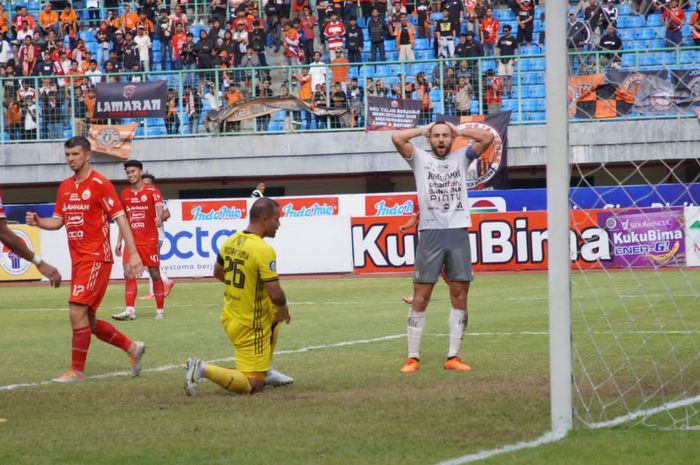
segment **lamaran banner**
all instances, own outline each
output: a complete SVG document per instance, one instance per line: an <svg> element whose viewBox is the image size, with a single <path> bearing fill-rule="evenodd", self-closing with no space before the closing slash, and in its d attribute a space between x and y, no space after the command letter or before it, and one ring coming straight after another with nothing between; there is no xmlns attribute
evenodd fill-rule
<svg viewBox="0 0 700 465"><path fill-rule="evenodd" d="M41 279L41 275L35 266L30 262L23 259L14 253L4 244L0 242L0 281L36 280ZM21 239L30 250L39 255L41 254L41 248L40 233L39 229L22 225L9 225L10 230Z"/></svg>
<svg viewBox="0 0 700 465"><path fill-rule="evenodd" d="M156 80L136 83L97 83L96 88L96 105L93 117L97 119L118 118L139 118L143 117L158 118L164 118L166 114L167 80Z"/></svg>

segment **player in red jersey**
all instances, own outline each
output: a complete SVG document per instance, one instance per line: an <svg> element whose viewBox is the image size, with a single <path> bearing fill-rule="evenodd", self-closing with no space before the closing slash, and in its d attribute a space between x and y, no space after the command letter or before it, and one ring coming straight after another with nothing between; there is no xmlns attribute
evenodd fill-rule
<svg viewBox="0 0 700 465"><path fill-rule="evenodd" d="M143 265L137 251L131 230L112 183L102 175L92 169L90 164L91 154L91 143L85 137L72 137L65 142L65 155L68 165L75 175L61 182L57 195L53 218L40 218L36 212L27 212L26 224L48 230L58 230L65 224L72 264L71 292L69 300L69 312L72 329L72 362L70 370L53 381L61 383L84 381L84 369L92 333L101 340L128 352L132 376L138 376L145 347L144 342L131 340L107 322L96 318L96 312L106 292L113 261L111 252L109 220L114 220L126 242L130 258L125 268L129 273L140 274L143 270Z"/></svg>
<svg viewBox="0 0 700 465"><path fill-rule="evenodd" d="M158 189L151 185L146 185L143 181L143 166L141 162L136 160L129 160L123 164L130 187L121 191L120 199L129 221L138 252L153 281L154 293L156 304L156 319L164 319L164 285L160 275L160 256L158 234L158 229L162 224L163 213L164 209L162 197ZM136 319L135 301L138 291L138 275L127 274L125 268L125 292L126 308L123 312L113 315L112 318L120 321ZM114 253L118 256L122 256L122 238L120 233Z"/></svg>
<svg viewBox="0 0 700 465"><path fill-rule="evenodd" d="M0 254L5 252L5 248L9 249L9 252L26 260L35 264L40 273L47 277L53 287L59 287L62 279L60 274L54 267L42 260L42 258L29 249L22 239L15 234L8 227L2 200L2 196L0 192Z"/></svg>

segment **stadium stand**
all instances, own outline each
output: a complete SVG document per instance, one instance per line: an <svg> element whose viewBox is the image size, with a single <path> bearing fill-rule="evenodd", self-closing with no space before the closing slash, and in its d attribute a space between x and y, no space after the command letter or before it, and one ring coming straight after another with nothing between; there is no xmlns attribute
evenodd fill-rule
<svg viewBox="0 0 700 465"><path fill-rule="evenodd" d="M342 3L319 2L311 23L298 12L290 12L284 3L246 1L213 3L198 1L157 9L153 2L145 0L120 5L112 0L99 0L97 9L94 2L6 2L0 16L0 75L4 110L0 122L4 141L60 139L75 132L80 124L100 123L93 116L95 103L94 86L99 82L166 80L173 93L169 106L169 118L141 120L137 136L156 137L202 133L205 114L211 110L225 108L237 100L226 95L238 93L242 99L261 95L264 79L275 96L286 86L293 96L300 92L293 74L312 58L300 55L305 41L311 41L310 49L323 52L322 62L330 66L325 76L334 73L323 32L331 12ZM415 97L418 81L425 83L432 119L442 113L454 113L460 88L454 73L458 73L459 61L467 60L470 113L484 113L488 108L513 110L513 124L541 122L544 118L544 7L529 7L529 0L493 10L493 17L500 23L499 32L507 25L520 37L517 11L526 9L533 18L532 43L518 46L514 64L512 93L504 95L497 59L460 49L466 32L475 29L473 18L484 19L481 5L461 23L462 10L447 18L460 28L456 38L458 57L437 57L437 25L444 19L442 13L419 14L410 1L403 9L409 13L409 24L418 25L423 14L429 23L424 38L418 32L413 46L416 62L398 63L397 39L390 32L400 27L398 15L385 15L385 62L367 64L371 57L370 34L362 10L344 7L335 10L347 22L355 14L364 39L359 57L363 63L351 66L347 79L357 78L359 89L347 90L348 82L341 83L353 114L352 127L361 127L365 109L364 95L397 98ZM661 9L638 13L627 2L615 6L615 21L601 7L589 14L586 9L570 6L582 28L576 38L569 37L571 52L578 52L578 58L571 60L572 74L588 74L613 68L625 71L695 68L700 52L694 46L700 39L698 14L687 3L679 27L683 41L677 46L669 42ZM294 115L281 114L242 129L256 132L318 129L329 126L327 121L296 121ZM610 60L599 46L604 24L613 23L622 46ZM332 82L326 82L325 96L313 96L317 105L332 105ZM244 63L246 46L255 49L253 65L273 67L259 68ZM298 33L284 32L298 16L303 20ZM478 44L483 38L477 28L474 38ZM211 83L217 91L208 90Z"/></svg>

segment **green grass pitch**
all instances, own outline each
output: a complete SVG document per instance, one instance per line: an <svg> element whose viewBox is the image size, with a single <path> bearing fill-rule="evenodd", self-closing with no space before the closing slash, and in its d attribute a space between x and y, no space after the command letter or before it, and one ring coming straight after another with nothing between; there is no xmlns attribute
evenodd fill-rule
<svg viewBox="0 0 700 465"><path fill-rule="evenodd" d="M183 393L184 362L191 354L210 361L232 356L232 349L218 321L222 299L222 285L212 282L181 282L166 303L166 320L155 322L153 301L138 301L138 320L114 324L131 337L147 341L143 375L134 379L122 375L98 377L128 370L126 355L94 338L85 373L92 378L77 385L40 384L65 371L69 360L70 330L66 307L68 287L55 290L42 286L2 286L0 294L0 386L25 383L32 385L0 392L0 452L0 465L219 464L297 464L312 465L429 464L537 437L549 429L549 393L546 274L479 275L471 290L469 334L465 338L462 358L474 368L470 373L447 372L441 368L447 348L448 291L442 281L437 285L428 312L420 372L412 376L398 373L406 352L405 327L407 308L400 297L410 294L410 278L282 279L293 311L293 322L282 330L274 367L297 378L293 385L264 391L261 395L237 397L208 382L201 383L195 400ZM641 284L646 294L664 296L675 272L667 272L661 282L655 272L635 276L595 273L575 277L573 309L575 335L587 327L593 336L580 338L579 352L605 381L604 367L598 364L595 350L604 350L615 366L623 357L608 330L617 329L634 344L641 344L639 333L658 327L661 319L669 330L680 325L699 330L700 310L695 296L678 297L668 306L658 297L652 313L644 310L649 301L622 300L616 295ZM582 428L580 424L564 441L484 460L487 464L696 464L700 455L700 431L682 431L633 425L597 430ZM666 334L660 339L645 336L643 350L630 350L633 364L671 345L682 351L700 347L700 334ZM103 319L122 308L124 286L112 283L99 314ZM698 387L697 353L685 371L684 386ZM686 295L688 288L700 289L696 274L677 279L679 294ZM585 294L598 288L597 300Z"/></svg>

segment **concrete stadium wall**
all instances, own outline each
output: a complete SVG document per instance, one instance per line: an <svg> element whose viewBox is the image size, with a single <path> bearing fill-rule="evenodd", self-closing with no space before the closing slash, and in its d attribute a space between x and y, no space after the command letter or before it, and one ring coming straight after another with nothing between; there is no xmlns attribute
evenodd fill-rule
<svg viewBox="0 0 700 465"><path fill-rule="evenodd" d="M133 157L148 163L148 170L157 173L160 179L190 179L205 178L347 174L395 173L408 171L408 167L394 151L388 132L337 132L247 136L232 136L144 140L134 141ZM697 158L697 144L700 139L697 120L691 119L621 122L597 122L573 123L570 127L571 156L573 162L587 164ZM0 185L35 183L56 183L70 174L64 162L61 143L39 143L35 144L0 144ZM545 125L512 126L509 131L509 166L515 168L545 165ZM101 159L94 162L108 178L119 179L123 177L122 165L110 159Z"/></svg>

